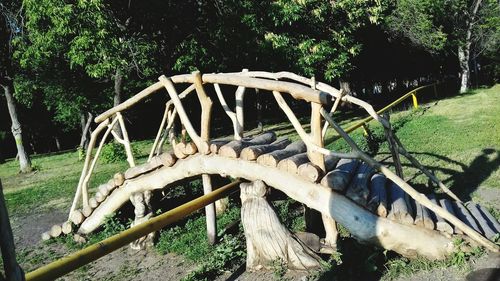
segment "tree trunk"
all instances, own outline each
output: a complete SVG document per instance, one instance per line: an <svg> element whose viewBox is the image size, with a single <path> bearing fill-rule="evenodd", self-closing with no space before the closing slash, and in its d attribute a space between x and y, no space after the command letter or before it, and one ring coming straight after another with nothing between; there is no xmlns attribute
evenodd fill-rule
<svg viewBox="0 0 500 281"><path fill-rule="evenodd" d="M478 11L481 4L483 0L476 0L474 2L470 16L467 20L466 25L466 32L464 41L464 45L458 47L458 57L461 70L461 81L460 92L462 93L468 90L469 86L470 74L470 68L469 64L470 58L470 54L472 43L472 32Z"/></svg>
<svg viewBox="0 0 500 281"><path fill-rule="evenodd" d="M119 105L122 101L123 80L123 76L120 70L118 69L117 69L114 76L114 101L113 106L115 106ZM113 129L117 134L120 138L123 138L122 132L118 123L116 123Z"/></svg>
<svg viewBox="0 0 500 281"><path fill-rule="evenodd" d="M86 137L89 135L90 131L90 126L92 122L93 115L89 112L87 112L87 117L85 117L85 113L83 111L81 114L81 119L82 133L80 142L79 146L86 150L88 145L89 139Z"/></svg>
<svg viewBox="0 0 500 281"><path fill-rule="evenodd" d="M31 162L29 156L26 151L23 144L22 132L21 125L19 121L16 107L14 98L13 97L13 88L12 81L9 80L3 85L4 91L6 97L8 108L12 123L12 127L11 128L13 136L14 137L18 153L21 173L26 173L32 171Z"/></svg>
<svg viewBox="0 0 500 281"><path fill-rule="evenodd" d="M460 63L461 73L461 77L460 92L462 93L467 91L468 89L470 75L469 62L469 54L470 42L468 42L465 47L459 47L458 51L459 65ZM466 46L468 45L469 47Z"/></svg>

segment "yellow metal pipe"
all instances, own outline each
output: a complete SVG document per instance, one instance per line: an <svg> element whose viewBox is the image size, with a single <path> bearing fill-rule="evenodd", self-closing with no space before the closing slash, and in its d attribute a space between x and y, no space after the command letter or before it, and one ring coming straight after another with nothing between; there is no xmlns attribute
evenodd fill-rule
<svg viewBox="0 0 500 281"><path fill-rule="evenodd" d="M172 223L182 219L189 214L204 207L209 204L228 195L236 190L236 187L242 182L238 180L200 197L151 219L95 244L39 268L26 274L26 281L32 281L53 280L66 274L76 269L116 250L152 232L157 231Z"/></svg>
<svg viewBox="0 0 500 281"><path fill-rule="evenodd" d="M379 115L397 105L406 99L411 96L414 96L414 105L415 107L416 96L417 92L422 89L432 86L434 86L436 83L428 85L427 85L416 88L406 94L402 96L383 108L377 111ZM349 127L344 130L346 133L350 133L355 130L361 127L365 124L374 119L373 118L372 116L368 116L357 123ZM337 140L341 138L340 136L336 135L329 139L329 143L330 143Z"/></svg>

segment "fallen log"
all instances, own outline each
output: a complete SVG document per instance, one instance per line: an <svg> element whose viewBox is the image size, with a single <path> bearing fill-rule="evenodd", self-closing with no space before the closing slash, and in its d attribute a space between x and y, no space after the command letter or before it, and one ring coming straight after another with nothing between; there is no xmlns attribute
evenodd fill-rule
<svg viewBox="0 0 500 281"><path fill-rule="evenodd" d="M363 164L359 165L348 187L346 192L346 196L355 202L362 206L367 206L368 199L369 193L369 181L374 171L370 166L365 163L361 163Z"/></svg>
<svg viewBox="0 0 500 281"><path fill-rule="evenodd" d="M483 216L480 210L478 205L471 201L470 201L466 203L467 210L468 209L469 210L471 214L478 223L480 226L484 234L488 239L492 240L497 233L491 225L485 216Z"/></svg>
<svg viewBox="0 0 500 281"><path fill-rule="evenodd" d="M222 146L219 150L219 155L230 158L238 158L240 154L243 149L250 146L257 145L268 144L276 140L276 134L273 132L266 132L248 141L242 140L234 140Z"/></svg>
<svg viewBox="0 0 500 281"><path fill-rule="evenodd" d="M453 227L440 216L434 212L430 211L431 217L432 215L435 222L436 230L437 230L451 236L453 233ZM427 196L431 202L437 205L439 205L439 204L436 199L434 193L433 195L432 193L427 195Z"/></svg>
<svg viewBox="0 0 500 281"><path fill-rule="evenodd" d="M89 199L89 205L91 208L95 208L99 205L99 201L98 203L95 197L93 197Z"/></svg>
<svg viewBox="0 0 500 281"><path fill-rule="evenodd" d="M283 149L274 151L260 156L257 159L257 163L266 166L273 167L277 167L278 163L283 160L292 156L306 152L307 149L303 141L298 141L290 144Z"/></svg>
<svg viewBox="0 0 500 281"><path fill-rule="evenodd" d="M99 191L97 191L94 197L95 199L98 203L102 203L106 198L106 196L101 194Z"/></svg>
<svg viewBox="0 0 500 281"><path fill-rule="evenodd" d="M295 155L294 155L283 160L278 163L277 168L281 170L286 171L289 173L293 174L297 174L298 172L298 167L303 164L309 162L309 159L307 153L303 153Z"/></svg>
<svg viewBox="0 0 500 281"><path fill-rule="evenodd" d="M387 217L388 218L394 221L409 225L412 225L414 221L409 209L408 204L407 196L405 192L396 184L391 182L389 191L391 204L390 203L391 208Z"/></svg>
<svg viewBox="0 0 500 281"><path fill-rule="evenodd" d="M387 182L386 177L382 174L377 173L372 176L369 186L370 186L370 198L368 202L368 209L375 213L381 217L387 217L388 210L387 197L387 192L385 187Z"/></svg>
<svg viewBox="0 0 500 281"><path fill-rule="evenodd" d="M324 176L325 172L319 167L311 162L307 163L305 163L299 166L298 170L298 174L302 177L306 178L312 182L316 182L318 181ZM329 171L335 168L337 163L339 160L339 158L331 155L328 155L324 157L325 167L325 171Z"/></svg>
<svg viewBox="0 0 500 281"><path fill-rule="evenodd" d="M49 233L52 238L56 238L60 236L62 233L62 229L60 225L53 225L49 231Z"/></svg>
<svg viewBox="0 0 500 281"><path fill-rule="evenodd" d="M82 209L82 213L85 217L89 217L92 213L93 212L93 208L92 208L89 206L84 206Z"/></svg>
<svg viewBox="0 0 500 281"><path fill-rule="evenodd" d="M353 176L358 165L359 161L354 159L340 159L337 164L335 169L324 176L321 181L321 184L334 190L340 192L344 192Z"/></svg>
<svg viewBox="0 0 500 281"><path fill-rule="evenodd" d="M290 142L286 136L275 141L270 144L266 144L250 146L245 148L241 151L240 158L244 160L251 161L256 160L260 155L284 148L291 143Z"/></svg>

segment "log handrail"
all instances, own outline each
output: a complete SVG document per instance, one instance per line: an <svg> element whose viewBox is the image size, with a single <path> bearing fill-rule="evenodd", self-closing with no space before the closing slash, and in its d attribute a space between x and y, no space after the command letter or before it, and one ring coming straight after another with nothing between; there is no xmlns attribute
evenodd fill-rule
<svg viewBox="0 0 500 281"><path fill-rule="evenodd" d="M410 91L392 102L376 112L379 115L392 108L399 104L410 97L413 97L414 107L418 109L418 102L415 106L416 96L417 92L423 89L433 86L435 87L438 83L437 82L431 84L418 87ZM348 127L344 130L346 133L350 133L366 124L374 119L373 116L368 116L357 123ZM330 143L337 140L341 138L341 135L336 135L329 139Z"/></svg>

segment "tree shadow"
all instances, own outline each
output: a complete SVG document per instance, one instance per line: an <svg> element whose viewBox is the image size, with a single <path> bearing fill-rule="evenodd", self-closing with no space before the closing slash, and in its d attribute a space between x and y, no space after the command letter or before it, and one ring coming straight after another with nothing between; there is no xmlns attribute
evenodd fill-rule
<svg viewBox="0 0 500 281"><path fill-rule="evenodd" d="M439 171L449 176L445 179L440 179L444 183L453 183L448 187L463 200L467 201L471 200L471 194L495 171L500 167L500 151L492 148L484 148L481 154L476 157L468 166L463 163L452 159L448 157L432 153L420 152L408 152L413 155L423 155L428 156L440 161L459 166L462 170L460 171L437 164L433 165L425 165L423 166L434 174ZM392 164L391 157L386 157L380 162L383 164ZM408 180L411 181L422 173L417 173ZM410 164L403 164L404 167L414 167ZM378 153L380 155L391 154L389 153Z"/></svg>

